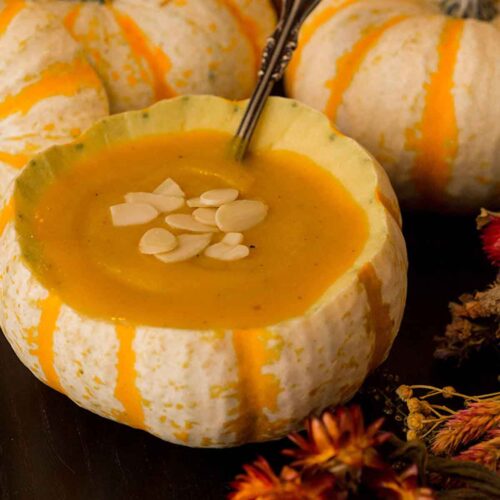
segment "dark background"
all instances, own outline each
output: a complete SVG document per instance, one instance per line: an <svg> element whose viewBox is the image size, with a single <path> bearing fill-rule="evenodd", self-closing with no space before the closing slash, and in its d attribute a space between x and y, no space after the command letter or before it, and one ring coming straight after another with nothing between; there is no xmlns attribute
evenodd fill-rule
<svg viewBox="0 0 500 500"><path fill-rule="evenodd" d="M108 421L78 407L65 397L37 381L17 359L4 337L0 334L0 499L61 500L161 499L166 500L223 500L230 489L228 485L244 464L263 454L273 463L279 463L284 441L223 450L196 450L169 444L142 432ZM473 217L458 217L419 213L405 213L404 228L410 261L408 302L400 333L382 370L397 375L402 383L430 383L442 386L452 384L466 393L478 393L493 390L497 384L494 353L477 358L459 370L433 360L433 337L443 332L449 318L447 304L464 292L483 288L493 280L495 273L482 254ZM357 398L370 415L376 405L369 394ZM370 388L387 385L375 375L366 385Z"/></svg>
<svg viewBox="0 0 500 500"><path fill-rule="evenodd" d="M278 462L284 441L224 450L198 450L168 444L141 431L134 430L96 416L78 407L63 396L38 382L17 359L5 339L0 335L0 499L53 499L91 500L124 499L161 499L174 500L223 499L229 490L228 484L241 469L242 464L264 454L273 463ZM496 385L495 363L486 356L476 360L459 370L433 360L433 336L442 332L449 319L447 304L464 292L484 287L492 281L495 273L482 254L473 218L407 213L404 228L410 259L408 302L402 328L383 370L399 375L401 383L431 383L441 385L452 384L465 392L476 393L487 391ZM374 409L369 395L360 398L365 408ZM372 380L370 386L378 384Z"/></svg>

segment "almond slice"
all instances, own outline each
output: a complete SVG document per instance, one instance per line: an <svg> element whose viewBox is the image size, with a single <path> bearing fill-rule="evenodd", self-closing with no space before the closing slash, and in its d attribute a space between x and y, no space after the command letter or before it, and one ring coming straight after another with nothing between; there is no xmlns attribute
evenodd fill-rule
<svg viewBox="0 0 500 500"><path fill-rule="evenodd" d="M201 204L202 202L204 206L213 207L219 207L224 204L231 202L237 199L239 195L238 190L230 188L226 189L217 189L206 191L200 197Z"/></svg>
<svg viewBox="0 0 500 500"><path fill-rule="evenodd" d="M232 232L231 233L227 233L222 240L222 243L224 243L228 245L233 245L233 246L241 244L243 242L244 236L242 233L238 233Z"/></svg>
<svg viewBox="0 0 500 500"><path fill-rule="evenodd" d="M164 228L152 228L145 233L141 239L139 245L139 249L142 254L151 255L168 252L176 248L178 244L176 236Z"/></svg>
<svg viewBox="0 0 500 500"><path fill-rule="evenodd" d="M142 192L133 192L125 195L125 201L128 203L144 203L149 204L156 208L160 213L167 213L177 210L184 205L184 198L175 196L167 196L158 194Z"/></svg>
<svg viewBox="0 0 500 500"><path fill-rule="evenodd" d="M165 222L170 226L177 229L193 232L207 233L208 232L216 232L219 230L215 227L206 225L201 223L194 219L193 215L187 214L174 214L166 217Z"/></svg>
<svg viewBox="0 0 500 500"><path fill-rule="evenodd" d="M193 216L195 220L203 224L214 226L216 226L215 218L216 208L198 208L193 211Z"/></svg>
<svg viewBox="0 0 500 500"><path fill-rule="evenodd" d="M186 203L188 207L192 208L196 208L200 207L201 208L206 206L201 202L201 201L199 197L198 198L194 198L188 199Z"/></svg>
<svg viewBox="0 0 500 500"><path fill-rule="evenodd" d="M221 242L210 246L205 250L204 254L208 257L219 260L226 261L233 261L243 259L249 255L249 248L244 245L229 245L225 243Z"/></svg>
<svg viewBox="0 0 500 500"><path fill-rule="evenodd" d="M171 263L184 261L196 256L204 250L209 244L213 234L205 234L193 235L183 234L177 237L178 245L172 252L157 254L154 256L165 263Z"/></svg>
<svg viewBox="0 0 500 500"><path fill-rule="evenodd" d="M225 232L239 232L247 230L262 222L267 216L268 208L262 201L242 200L238 200L226 204L217 209L216 216L216 222L219 229Z"/></svg>
<svg viewBox="0 0 500 500"><path fill-rule="evenodd" d="M179 185L171 178L168 178L154 190L154 193L166 196L180 197L184 197L185 195Z"/></svg>
<svg viewBox="0 0 500 500"><path fill-rule="evenodd" d="M125 203L112 206L110 209L113 226L124 226L139 225L148 223L155 219L159 214L158 210L149 204L141 203Z"/></svg>

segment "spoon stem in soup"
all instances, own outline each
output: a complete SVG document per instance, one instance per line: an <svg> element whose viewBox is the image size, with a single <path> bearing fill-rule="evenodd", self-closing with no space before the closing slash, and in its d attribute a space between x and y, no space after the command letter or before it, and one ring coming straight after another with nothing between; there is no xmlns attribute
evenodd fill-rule
<svg viewBox="0 0 500 500"><path fill-rule="evenodd" d="M232 143L232 154L237 161L243 161L262 112L275 83L281 79L288 65L297 46L298 34L301 25L314 8L319 4L320 0L285 0L282 5L279 21L275 31L269 39L263 54L259 75L259 80L249 101Z"/></svg>

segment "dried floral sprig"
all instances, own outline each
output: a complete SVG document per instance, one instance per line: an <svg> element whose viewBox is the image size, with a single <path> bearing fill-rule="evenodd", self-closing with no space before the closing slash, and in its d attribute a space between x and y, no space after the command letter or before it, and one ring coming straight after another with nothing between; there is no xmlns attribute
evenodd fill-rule
<svg viewBox="0 0 500 500"><path fill-rule="evenodd" d="M440 483L460 485L449 498L478 499L500 497L500 478L478 463L432 456L420 441L406 443L391 434L380 432L380 420L365 428L359 407L324 412L321 418L311 417L307 422L308 435L304 436L295 433L289 437L299 448L285 452L297 460L292 464L285 466L278 476L262 457L252 464L244 466L245 473L238 476L232 484L233 491L228 497L233 500L346 500L353 498L379 498L391 500L433 500L437 494L424 483L430 475L443 478ZM458 393L451 387L441 389L429 388L426 395L419 399L433 407L425 398L438 394L448 397L455 397ZM415 399L415 386L401 386L399 393L408 401ZM371 447L377 458L374 462L372 451L366 453ZM407 464L404 472L399 472L402 464ZM346 470L350 474L351 481L346 481ZM490 430L488 434L493 440L497 438ZM478 450L481 455L485 456L484 450ZM481 396L473 398L481 402Z"/></svg>
<svg viewBox="0 0 500 500"><path fill-rule="evenodd" d="M477 462L494 470L498 467L500 453L498 436L500 432L500 393L470 396L459 393L453 387L437 388L430 386L411 386L403 385L398 388L397 395L407 404L408 414L406 421L408 429L407 436L408 440L420 439L428 442L433 453L448 456L462 460ZM465 407L459 410L454 410L445 405L433 401L435 397L461 399Z"/></svg>
<svg viewBox="0 0 500 500"><path fill-rule="evenodd" d="M434 355L438 359L454 359L459 364L467 360L471 354L491 345L498 350L500 346L500 271L493 284L484 291L461 295L458 302L451 302L449 306L452 318L451 322L446 328L444 335L435 337L437 344ZM481 233L484 251L493 265L500 266L500 214L482 209L481 213L477 220L477 225Z"/></svg>
<svg viewBox="0 0 500 500"><path fill-rule="evenodd" d="M500 398L496 399L470 403L466 408L456 413L448 419L435 435L432 442L432 450L435 454L442 455L442 454L451 455L455 453L461 448L480 439L490 431L500 428Z"/></svg>

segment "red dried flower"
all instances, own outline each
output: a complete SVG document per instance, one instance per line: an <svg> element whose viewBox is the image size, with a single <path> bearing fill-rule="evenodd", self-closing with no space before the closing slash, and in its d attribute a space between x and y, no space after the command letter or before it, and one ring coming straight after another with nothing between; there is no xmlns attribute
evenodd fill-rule
<svg viewBox="0 0 500 500"><path fill-rule="evenodd" d="M261 457L252 464L244 466L245 474L238 475L231 485L234 491L227 497L231 500L334 500L338 498L333 490L335 481L332 475L321 472L310 474L302 474L290 467L284 467L278 477L264 458Z"/></svg>
<svg viewBox="0 0 500 500"><path fill-rule="evenodd" d="M382 469L385 465L375 447L387 440L391 434L379 432L384 419L379 419L367 428L365 428L362 412L359 406L353 406L349 408L340 408L332 412L326 410L320 418L312 417L306 422L307 438L297 433L288 436L300 449L285 449L283 453L296 459L293 465L305 468L319 468L329 471L338 477L344 477L347 472L354 473L365 467Z"/></svg>
<svg viewBox="0 0 500 500"><path fill-rule="evenodd" d="M482 230L481 237L483 244L483 248L489 259L495 266L500 266L500 213L491 212L484 209L482 209L479 217L478 218L478 227Z"/></svg>
<svg viewBox="0 0 500 500"><path fill-rule="evenodd" d="M374 489L378 492L378 497L387 500L434 500L435 496L433 492L430 488L422 487L418 487L418 470L416 465L412 465L400 475L395 474L392 469L387 469L386 473L374 477L372 482Z"/></svg>

